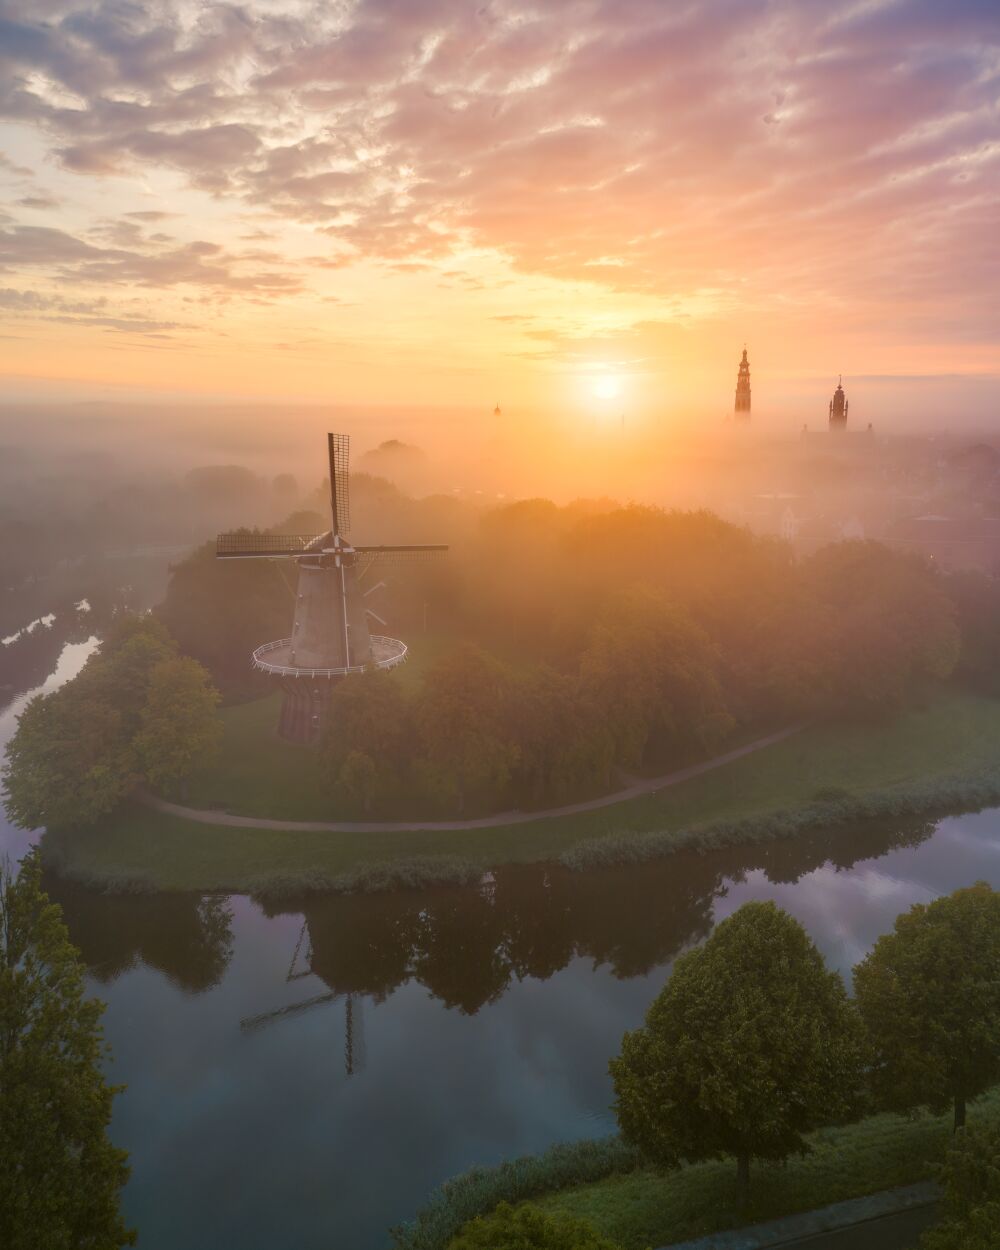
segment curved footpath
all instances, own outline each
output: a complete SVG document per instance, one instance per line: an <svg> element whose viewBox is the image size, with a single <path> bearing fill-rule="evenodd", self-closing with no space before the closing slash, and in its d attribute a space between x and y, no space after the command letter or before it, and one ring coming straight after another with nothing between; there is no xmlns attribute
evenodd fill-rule
<svg viewBox="0 0 1000 1250"><path fill-rule="evenodd" d="M456 831L502 827L553 818L571 816L615 805L691 779L791 737L806 727L803 721L705 761L655 778L637 781L625 788L600 798L543 810L527 812L515 810L463 821L379 822L336 821L332 822L298 821L243 816L217 810L193 808L170 802L141 790L135 792L139 801L157 810L203 824L293 832L376 833L431 831Z"/></svg>

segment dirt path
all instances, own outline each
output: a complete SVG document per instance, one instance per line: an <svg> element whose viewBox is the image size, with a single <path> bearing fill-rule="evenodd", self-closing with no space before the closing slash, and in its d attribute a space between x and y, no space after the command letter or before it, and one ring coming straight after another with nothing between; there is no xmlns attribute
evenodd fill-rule
<svg viewBox="0 0 1000 1250"><path fill-rule="evenodd" d="M379 822L338 821L332 822L296 821L242 816L216 810L196 809L173 803L142 791L136 793L137 799L152 808L196 822L213 825L296 832L375 833L430 831L455 831L494 828L580 814L607 807L660 790L698 776L782 741L801 731L806 726L800 722L716 757L655 778L639 780L609 795L555 808L527 812L515 810L463 821Z"/></svg>

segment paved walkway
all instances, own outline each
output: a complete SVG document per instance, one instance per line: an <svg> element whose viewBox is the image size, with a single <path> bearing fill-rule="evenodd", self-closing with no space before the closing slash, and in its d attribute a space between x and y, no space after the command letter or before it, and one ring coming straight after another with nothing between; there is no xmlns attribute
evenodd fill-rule
<svg viewBox="0 0 1000 1250"><path fill-rule="evenodd" d="M830 1205L826 1207L673 1245L663 1250L773 1250L888 1250L915 1250L921 1233L940 1217L938 1205L941 1190L933 1183L924 1182Z"/></svg>
<svg viewBox="0 0 1000 1250"><path fill-rule="evenodd" d="M803 729L806 725L800 722L706 761L654 778L635 781L625 788L599 798L544 810L527 812L515 810L463 821L374 822L340 821L328 822L283 820L243 816L217 810L193 808L170 802L141 790L135 793L139 801L158 810L196 822L214 825L296 832L373 833L415 831L457 831L500 827L580 814L618 804L691 779L789 738Z"/></svg>

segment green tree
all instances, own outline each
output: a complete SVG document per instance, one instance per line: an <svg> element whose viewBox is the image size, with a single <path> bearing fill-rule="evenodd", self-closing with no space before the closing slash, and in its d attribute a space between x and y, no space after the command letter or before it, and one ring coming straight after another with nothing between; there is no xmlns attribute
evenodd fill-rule
<svg viewBox="0 0 1000 1250"><path fill-rule="evenodd" d="M415 709L417 756L415 770L426 794L442 806L462 812L469 806L492 807L505 796L518 753L509 725L511 685L510 673L491 655L467 643L436 662L427 672Z"/></svg>
<svg viewBox="0 0 1000 1250"><path fill-rule="evenodd" d="M995 1126L984 1127L970 1126L956 1135L938 1176L944 1187L944 1221L925 1234L921 1242L921 1250L996 1250L1000 1220L1000 1135Z"/></svg>
<svg viewBox="0 0 1000 1250"><path fill-rule="evenodd" d="M331 697L328 725L319 753L320 767L336 797L349 805L367 812L379 801L385 807L397 796L403 783L413 745L410 706L402 685L394 674L376 671L350 675L335 685Z"/></svg>
<svg viewBox="0 0 1000 1250"><path fill-rule="evenodd" d="M727 711L718 678L718 658L704 633L659 593L641 587L617 599L600 617L581 660L581 687L595 714L613 736L619 763L634 768L648 762L672 761L718 745L735 723Z"/></svg>
<svg viewBox="0 0 1000 1250"><path fill-rule="evenodd" d="M514 771L514 787L520 802L528 807L562 802L588 792L598 792L611 787L614 741L599 711L586 702L575 680L546 666L537 666L518 676L512 691L510 721L511 735L517 747L517 762Z"/></svg>
<svg viewBox="0 0 1000 1250"><path fill-rule="evenodd" d="M939 1112L953 1105L955 1128L965 1124L966 1104L1000 1080L1000 896L983 881L928 904L918 904L897 918L892 933L881 936L870 953L854 970L856 999L874 1051L873 1088L882 1106L899 1111L922 1106Z"/></svg>
<svg viewBox="0 0 1000 1250"><path fill-rule="evenodd" d="M116 1088L105 1084L100 1067L103 1049L100 1021L103 1005L84 996L83 969L58 910L41 891L38 851L25 858L15 879L7 865L0 872L0 1199L0 1243L8 1250L105 1250L134 1243L135 1237L124 1225L119 1210L119 1192L128 1177L127 1153L113 1146L106 1135Z"/></svg>
<svg viewBox="0 0 1000 1250"><path fill-rule="evenodd" d="M828 705L846 711L878 711L900 706L916 678L950 676L960 653L960 640L954 606L942 578L918 555L896 551L872 541L847 541L821 548L804 566L802 577L813 602L816 627L812 634L822 654Z"/></svg>
<svg viewBox="0 0 1000 1250"><path fill-rule="evenodd" d="M155 789L171 789L191 775L194 769L210 760L221 740L222 726L217 714L220 695L211 684L207 670L195 660L187 657L174 657L161 660L151 671L145 703L140 714L140 728L133 742L138 771Z"/></svg>
<svg viewBox="0 0 1000 1250"><path fill-rule="evenodd" d="M799 923L771 903L749 902L718 926L704 945L678 958L668 983L647 1012L645 1027L624 1036L621 1055L610 1063L622 1136L662 1166L735 1155L739 1195L745 1200L751 1159L780 1160L809 1149L803 1135L822 1123L850 1116L859 1105L862 1047L860 1026L839 974L826 970L822 957Z"/></svg>
<svg viewBox="0 0 1000 1250"><path fill-rule="evenodd" d="M89 667L73 681L54 693L33 697L19 717L17 728L7 747L2 773L4 801L9 818L26 828L87 826L112 810L126 793L132 778L132 753L122 725L122 715L108 704L100 675Z"/></svg>
<svg viewBox="0 0 1000 1250"><path fill-rule="evenodd" d="M448 1250L621 1250L618 1245L600 1236L592 1226L583 1221L567 1217L556 1218L531 1205L514 1208L503 1202L492 1214L474 1219L448 1244Z"/></svg>
<svg viewBox="0 0 1000 1250"><path fill-rule="evenodd" d="M361 751L354 750L348 753L340 767L335 786L336 793L350 805L366 813L370 812L377 793L379 772L378 767L372 757Z"/></svg>
<svg viewBox="0 0 1000 1250"><path fill-rule="evenodd" d="M88 666L100 682L104 700L121 715L123 733L132 736L139 730L144 706L148 697L154 671L161 663L176 656L177 648L164 626L153 617L126 616L117 622Z"/></svg>

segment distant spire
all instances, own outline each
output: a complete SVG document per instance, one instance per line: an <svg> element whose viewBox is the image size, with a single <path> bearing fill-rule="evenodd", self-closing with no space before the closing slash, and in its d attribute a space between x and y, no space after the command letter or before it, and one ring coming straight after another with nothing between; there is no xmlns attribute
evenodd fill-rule
<svg viewBox="0 0 1000 1250"><path fill-rule="evenodd" d="M493 416L498 417L502 415L499 400L498 400L495 407L493 411Z"/></svg>
<svg viewBox="0 0 1000 1250"><path fill-rule="evenodd" d="M734 420L745 422L750 420L751 406L750 370L746 345L745 344L739 365L735 397Z"/></svg>

